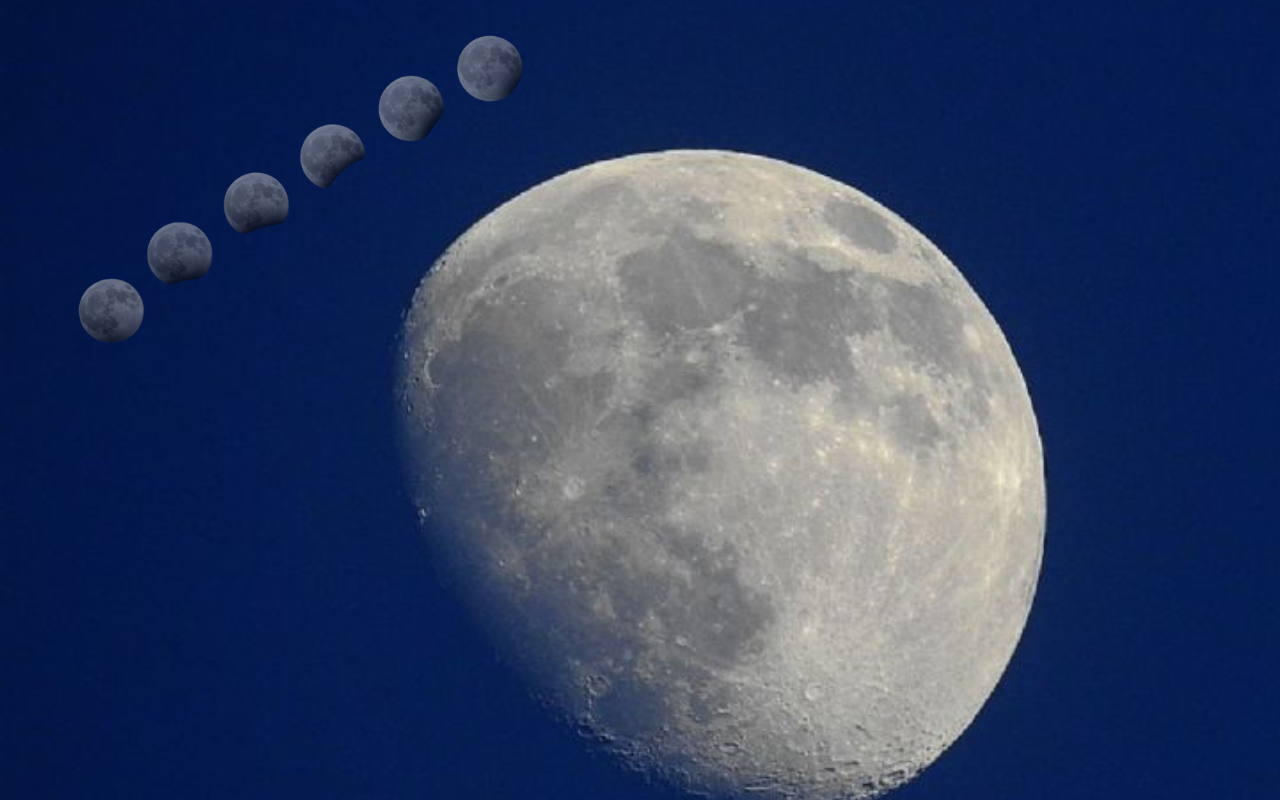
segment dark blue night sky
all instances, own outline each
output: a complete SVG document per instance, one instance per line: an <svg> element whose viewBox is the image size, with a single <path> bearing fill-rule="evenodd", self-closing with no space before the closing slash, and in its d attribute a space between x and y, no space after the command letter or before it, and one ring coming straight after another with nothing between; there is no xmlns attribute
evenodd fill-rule
<svg viewBox="0 0 1280 800"><path fill-rule="evenodd" d="M422 798L672 800L680 795L620 770L530 700L431 566L396 460L392 382L400 317L425 269L452 240L503 201L561 172L609 157L674 148L736 149L797 163L859 188L900 214L951 256L1002 326L1026 377L1044 440L1050 513L1043 570L1027 630L1004 678L974 724L930 769L892 798L1279 797L1280 541L1277 537L1277 253L1280 249L1280 65L1273 8L1256 3L486 3L9 3L0 14L5 188L0 204L0 798ZM454 70L462 47L486 33L509 39L524 57L524 77L510 98L486 104L463 93ZM80 329L76 304L88 285L109 276L133 283L147 304L144 325L128 342L102 345ZM444 116L423 142L401 143L382 130L376 106L385 84L405 74L433 80L445 98ZM213 241L213 266L202 280L166 286L150 275L144 254L152 233L173 220L199 225ZM237 235L222 216L222 196L233 179L250 171L275 175L290 193L287 223ZM305 180L297 156L307 133L330 122L356 130L368 153L324 191Z"/></svg>

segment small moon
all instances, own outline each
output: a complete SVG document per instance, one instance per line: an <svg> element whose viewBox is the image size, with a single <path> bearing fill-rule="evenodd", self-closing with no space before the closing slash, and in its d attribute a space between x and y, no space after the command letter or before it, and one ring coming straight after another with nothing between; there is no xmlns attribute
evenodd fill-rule
<svg viewBox="0 0 1280 800"><path fill-rule="evenodd" d="M494 36L482 36L469 43L463 50L458 60L457 73L462 86L471 96L484 101L498 101L510 95L520 81L522 74L522 60L516 48L507 40Z"/></svg>
<svg viewBox="0 0 1280 800"><path fill-rule="evenodd" d="M264 227L280 224L286 220L289 206L288 196L283 186L270 175L255 172L238 177L229 187L224 197L224 213L229 224L239 233L248 233Z"/></svg>
<svg viewBox="0 0 1280 800"><path fill-rule="evenodd" d="M147 248L147 260L152 273L164 283L171 284L203 277L211 266L212 248L207 236L196 226L183 222L174 222L161 227L152 237Z"/></svg>
<svg viewBox="0 0 1280 800"><path fill-rule="evenodd" d="M79 317L84 330L91 336L99 341L112 343L126 340L138 330L143 320L144 311L142 299L136 290L129 283L116 279L104 279L93 284L83 294L79 304Z"/></svg>
<svg viewBox="0 0 1280 800"><path fill-rule="evenodd" d="M1045 519L1044 473L1038 428L1022 373L1000 328L958 269L921 232L865 194L818 173L774 159L722 151L668 151L597 162L534 187L484 217L447 249L419 286L404 323L399 401L411 489L434 548L510 660L554 707L634 768L716 796L827 800L873 797L906 782L935 760L973 721L1008 665L1026 622L1040 569Z"/></svg>
<svg viewBox="0 0 1280 800"><path fill-rule="evenodd" d="M384 128L396 138L405 141L418 141L426 137L442 115L443 101L440 92L430 81L417 76L405 76L394 81L386 87L379 100L379 115Z"/></svg>
<svg viewBox="0 0 1280 800"><path fill-rule="evenodd" d="M319 127L306 137L301 150L300 160L305 175L311 182L321 188L327 188L339 174L349 166L364 157L365 151L362 141L352 130L338 124L329 124Z"/></svg>

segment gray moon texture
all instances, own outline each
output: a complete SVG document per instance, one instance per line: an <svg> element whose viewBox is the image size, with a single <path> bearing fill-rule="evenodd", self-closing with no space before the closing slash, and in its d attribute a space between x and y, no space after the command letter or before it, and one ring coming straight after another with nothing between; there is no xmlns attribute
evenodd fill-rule
<svg viewBox="0 0 1280 800"><path fill-rule="evenodd" d="M93 284L83 294L79 304L79 317L84 330L91 336L99 341L113 343L126 340L138 330L143 320L144 308L140 295L129 283L116 279L104 279Z"/></svg>
<svg viewBox="0 0 1280 800"><path fill-rule="evenodd" d="M642 154L591 164L534 187L484 217L446 250L420 284L403 323L403 370L397 384L410 486L437 558L505 652L550 706L638 770L707 795L814 800L872 797L904 783L936 759L972 722L1008 665L1029 614L1042 557L1046 504L1040 437L1024 379L1001 329L956 267L910 224L859 191L808 169L752 154L692 150Z"/></svg>
<svg viewBox="0 0 1280 800"><path fill-rule="evenodd" d="M386 87L379 100L379 115L384 128L396 138L405 141L418 141L426 137L440 118L443 110L443 100L439 91L430 81L416 76L405 76L394 81Z"/></svg>
<svg viewBox="0 0 1280 800"><path fill-rule="evenodd" d="M460 83L471 96L484 101L498 101L508 96L514 91L522 76L522 60L516 48L507 40L494 36L483 36L472 41L463 49L458 61L457 72Z"/></svg>
<svg viewBox="0 0 1280 800"><path fill-rule="evenodd" d="M264 173L249 173L238 178L230 185L224 197L224 212L228 222L238 233L248 233L268 226L280 224L286 220L289 206L287 193L279 181Z"/></svg>
<svg viewBox="0 0 1280 800"><path fill-rule="evenodd" d="M184 222L174 222L161 227L152 237L147 248L147 260L152 273L165 284L172 284L202 278L207 272L212 262L212 247L206 235L197 226Z"/></svg>
<svg viewBox="0 0 1280 800"><path fill-rule="evenodd" d="M328 124L318 128L308 135L303 144L300 155L301 165L305 175L314 184L321 188L327 188L342 171L365 156L365 149L359 137L351 129L335 124Z"/></svg>

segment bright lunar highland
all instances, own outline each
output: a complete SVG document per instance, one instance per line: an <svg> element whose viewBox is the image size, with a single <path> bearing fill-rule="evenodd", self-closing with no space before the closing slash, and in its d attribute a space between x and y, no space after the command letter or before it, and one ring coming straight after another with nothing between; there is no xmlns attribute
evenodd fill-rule
<svg viewBox="0 0 1280 800"><path fill-rule="evenodd" d="M668 151L605 161L566 173L523 193L482 219L443 254L418 289L404 325L404 370L398 386L412 483L425 528L503 647L553 705L636 768L707 794L816 800L870 797L904 783L937 758L970 724L1005 670L1026 622L1040 568L1045 520L1045 490L1040 437L1023 377L999 326L960 273L931 242L896 215L856 190L807 169L764 157L720 151Z"/></svg>

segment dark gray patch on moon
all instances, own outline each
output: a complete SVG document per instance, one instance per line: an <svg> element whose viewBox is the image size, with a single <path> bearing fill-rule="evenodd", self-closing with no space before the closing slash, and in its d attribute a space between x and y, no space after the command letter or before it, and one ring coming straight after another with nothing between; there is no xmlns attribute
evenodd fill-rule
<svg viewBox="0 0 1280 800"><path fill-rule="evenodd" d="M866 206L843 199L833 199L824 204L823 213L825 221L844 238L858 247L880 253L890 253L895 249L897 242L896 237L879 214Z"/></svg>
<svg viewBox="0 0 1280 800"><path fill-rule="evenodd" d="M743 586L738 573L738 555L731 544L712 550L701 531L673 526L655 520L653 529L645 533L664 561L676 567L649 566L635 558L637 545L621 540L611 543L612 556L601 555L598 568L584 585L595 595L606 597L618 628L625 632L622 650L592 648L593 658L601 662L613 660L619 652L631 651L641 658L661 662L670 669L683 662L713 666L730 666L742 658L774 620L774 612L767 597ZM568 608L575 615L587 605L574 601ZM593 628L605 627L589 616L582 620ZM566 574L565 586L576 583Z"/></svg>
<svg viewBox="0 0 1280 800"><path fill-rule="evenodd" d="M943 435L942 429L924 397L918 394L901 394L888 404L889 414L887 427L897 441L910 447L923 448L933 448Z"/></svg>
<svg viewBox="0 0 1280 800"><path fill-rule="evenodd" d="M690 361L687 356L696 351L706 352L695 344L684 346L674 346L659 353L644 380L643 387L639 393L642 403L636 407L636 413L643 419L650 420L662 410L681 400L692 401L712 389L717 382L719 367L714 361L705 357Z"/></svg>
<svg viewBox="0 0 1280 800"><path fill-rule="evenodd" d="M653 441L653 417L648 406L635 409L610 412L601 420L598 433L593 437L602 452L627 454L609 459L601 466L599 500L608 510L609 515L620 518L643 517L664 506L667 500L667 477L646 469L647 462L638 455L646 450L655 451L656 447ZM611 446L619 449L605 451Z"/></svg>
<svg viewBox="0 0 1280 800"><path fill-rule="evenodd" d="M230 225L239 233L248 233L264 227L280 224L286 220L289 206L287 194L279 181L264 173L249 173L238 178L230 185L224 197L224 213Z"/></svg>
<svg viewBox="0 0 1280 800"><path fill-rule="evenodd" d="M674 445L652 437L646 437L637 443L631 463L636 474L668 480L682 474L707 472L711 461L711 449L708 444L696 439Z"/></svg>
<svg viewBox="0 0 1280 800"><path fill-rule="evenodd" d="M691 363L681 356L681 351L676 350L654 367L646 382L642 395L647 402L658 408L666 407L678 400L692 400L713 387L719 367L713 362Z"/></svg>
<svg viewBox="0 0 1280 800"><path fill-rule="evenodd" d="M788 262L782 278L751 276L745 286L740 343L794 389L827 379L835 384L839 403L856 417L866 412L883 398L869 397L848 340L885 330L904 347L906 357L922 371L932 375L954 374L968 383L964 397L974 421L985 420L992 379L983 353L965 349L963 314L941 285L915 285L866 272L825 272L800 249L776 248L772 257ZM933 444L943 432L924 402L917 399L894 401L903 403L904 437L921 446ZM915 425L910 436L904 436L907 425Z"/></svg>
<svg viewBox="0 0 1280 800"><path fill-rule="evenodd" d="M636 677L631 664L624 661L619 665L601 669L598 665L592 665L595 669L593 676L607 676L601 684L609 687L579 712L591 720L590 727L595 728L602 724L615 733L609 735L630 739L643 738L651 735L669 720L674 712L668 695L661 687L644 682Z"/></svg>
<svg viewBox="0 0 1280 800"><path fill-rule="evenodd" d="M687 228L676 228L658 247L636 252L620 259L618 273L624 287L625 305L636 308L650 329L663 336L671 336L683 331L706 328L729 317L736 309L746 283L743 262L732 248L695 238Z"/></svg>
<svg viewBox="0 0 1280 800"><path fill-rule="evenodd" d="M795 387L828 378L843 390L851 389L858 379L852 362L846 337L876 329L875 317L861 311L849 277L842 273L825 272L799 252L790 251L779 256L790 261L786 279L760 278L754 281L747 293L749 301L743 314L742 343L775 374L789 380Z"/></svg>
<svg viewBox="0 0 1280 800"><path fill-rule="evenodd" d="M443 114L443 99L435 85L426 79L415 76L406 76L395 80L386 87L379 100L379 117L385 129L396 138L405 141L418 141L426 137Z"/></svg>
<svg viewBox="0 0 1280 800"><path fill-rule="evenodd" d="M883 322L895 338L907 346L918 363L949 369L959 360L965 360L962 356L964 319L954 303L944 296L940 288L932 286L918 286L888 281L873 283L862 301L869 308L883 309Z"/></svg>
<svg viewBox="0 0 1280 800"><path fill-rule="evenodd" d="M205 234L196 226L183 222L174 222L164 226L155 233L149 243L147 250L148 265L155 276L167 285L203 277L211 265L212 255L211 244Z"/></svg>
<svg viewBox="0 0 1280 800"><path fill-rule="evenodd" d="M685 578L675 584L658 616L669 633L670 643L690 650L697 661L723 667L737 664L759 642L761 635L774 621L775 612L766 594L743 585L739 575L739 555L733 544L726 542L713 549L707 546L707 536L694 529L666 526L657 538L666 544L671 555L686 567Z"/></svg>
<svg viewBox="0 0 1280 800"><path fill-rule="evenodd" d="M470 436L454 441L464 458L484 458L490 452L509 453L516 457L521 468L530 469L543 463L558 443L557 431L575 424L585 415L602 410L613 378L608 372L586 377L562 374L572 352L568 331L545 311L565 301L562 286L539 278L527 278L511 284L475 306L464 325L460 340L443 345L431 363L430 379L442 388L437 406L439 425L471 430ZM468 421L491 419L491 424L467 426ZM525 424L515 427L509 422L521 418Z"/></svg>
<svg viewBox="0 0 1280 800"><path fill-rule="evenodd" d="M351 129L335 124L329 124L320 127L311 132L304 141L300 155L301 166L307 178L320 188L326 188L348 167L365 156L365 149L359 137Z"/></svg>
<svg viewBox="0 0 1280 800"><path fill-rule="evenodd" d="M862 300L868 307L881 309L883 324L906 348L908 357L924 371L935 376L950 375L962 380L967 387L961 398L968 424L980 424L989 420L991 395L1010 379L1002 370L992 368L993 361L988 353L967 348L964 343L965 314L943 286L919 286L881 279L868 285Z"/></svg>
<svg viewBox="0 0 1280 800"><path fill-rule="evenodd" d="M880 400L865 397L848 339L886 328L907 347L918 364L936 372L977 361L960 352L963 319L937 287L915 286L866 274L825 271L799 249L776 250L773 256L788 262L782 278L763 276L732 248L696 238L688 228L674 227L661 245L620 258L618 271L624 290L624 307L637 309L646 326L663 337L687 336L724 321L740 310L739 343L794 390L824 380L835 384L839 401L848 412L863 413ZM926 404L918 398L899 400L892 427L900 430L900 440L916 446L932 446L942 433ZM708 367L681 364L671 357L655 372L653 393L660 394L665 369L706 373ZM973 396L985 395L985 380L979 372L968 370L965 375L974 383ZM675 398L664 397L654 405L669 403Z"/></svg>
<svg viewBox="0 0 1280 800"><path fill-rule="evenodd" d="M140 295L129 283L116 279L104 279L90 286L83 294L78 308L79 318L85 331L98 341L113 343L126 340L138 330L143 320L144 308Z"/></svg>
<svg viewBox="0 0 1280 800"><path fill-rule="evenodd" d="M662 736L688 710L703 718L716 713L711 699L724 692L713 670L730 666L760 649L765 634L776 621L776 611L764 593L746 587L739 576L739 557L732 544L710 549L702 532L654 521L652 530L628 529L591 547L588 553L551 549L531 570L547 577L555 602L542 608L583 658L577 665L554 674L553 681L561 687L578 686L586 679L594 682L588 693L567 691L564 699L576 714L587 713L614 736L644 740ZM604 619L584 609L607 608ZM530 615L525 624L538 625L538 617ZM645 546L657 548L653 553L641 552Z"/></svg>

